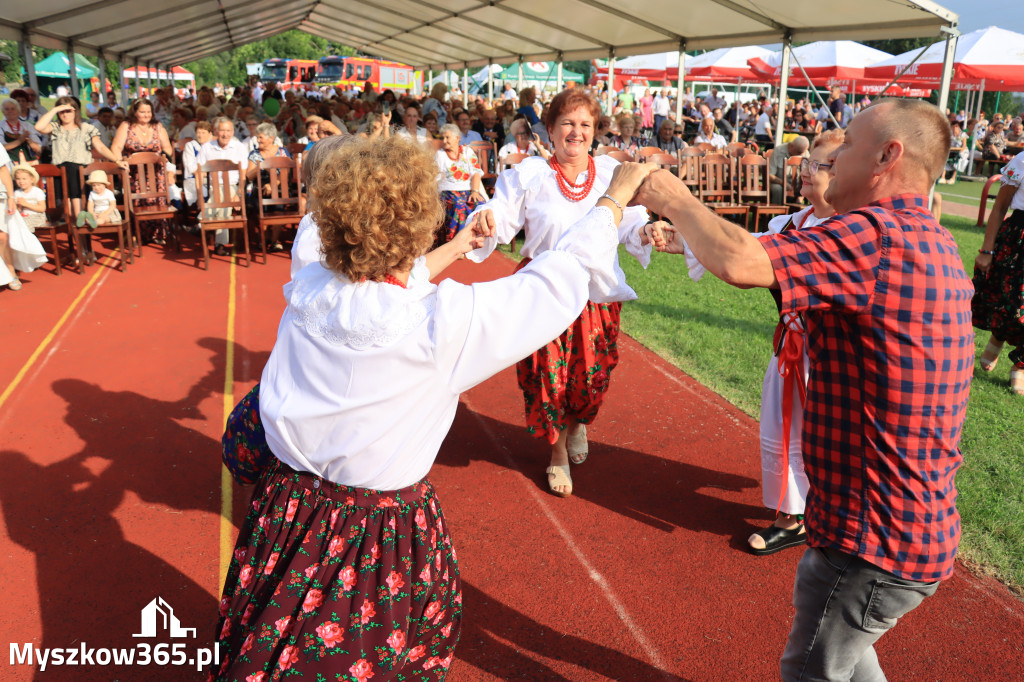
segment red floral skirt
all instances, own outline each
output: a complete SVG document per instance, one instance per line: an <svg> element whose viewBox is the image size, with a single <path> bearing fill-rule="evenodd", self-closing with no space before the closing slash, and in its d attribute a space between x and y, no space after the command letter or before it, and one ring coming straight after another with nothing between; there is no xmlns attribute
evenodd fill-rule
<svg viewBox="0 0 1024 682"><path fill-rule="evenodd" d="M528 432L553 444L557 441L560 433L568 427L570 419L588 425L596 418L609 385L610 374L618 362L617 340L620 328L621 303L600 304L589 301L584 310L568 329L555 339L517 364L517 379L524 396ZM521 269L531 260L525 258L516 269Z"/></svg>
<svg viewBox="0 0 1024 682"><path fill-rule="evenodd" d="M210 678L251 682L269 681L299 675L306 680L443 680L451 663L462 622L462 595L455 551L436 494L427 480L397 491L374 491L335 484L308 473L298 473L278 461L270 467L256 485L249 513L239 535L221 601L217 634L222 664Z"/></svg>

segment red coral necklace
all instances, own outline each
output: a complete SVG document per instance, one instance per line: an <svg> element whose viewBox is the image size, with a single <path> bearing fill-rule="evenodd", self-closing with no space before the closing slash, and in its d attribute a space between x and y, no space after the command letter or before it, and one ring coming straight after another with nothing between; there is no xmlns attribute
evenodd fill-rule
<svg viewBox="0 0 1024 682"><path fill-rule="evenodd" d="M574 202L578 202L588 196L593 186L596 177L594 160L593 157L588 157L587 177L582 183L574 183L568 179L554 155L549 162L551 166L556 172L556 178L560 190L564 197L570 201Z"/></svg>

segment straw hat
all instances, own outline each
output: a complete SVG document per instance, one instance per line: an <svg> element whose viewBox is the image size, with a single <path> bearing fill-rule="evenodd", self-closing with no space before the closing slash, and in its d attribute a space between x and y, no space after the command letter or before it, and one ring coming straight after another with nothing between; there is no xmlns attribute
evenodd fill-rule
<svg viewBox="0 0 1024 682"><path fill-rule="evenodd" d="M39 180L38 172L31 166L27 164L18 164L12 167L12 176L19 171L27 172L32 178L34 184L38 184Z"/></svg>
<svg viewBox="0 0 1024 682"><path fill-rule="evenodd" d="M108 178L107 174L102 170L95 170L87 177L86 184L90 184L98 183L106 185L109 187L113 184Z"/></svg>

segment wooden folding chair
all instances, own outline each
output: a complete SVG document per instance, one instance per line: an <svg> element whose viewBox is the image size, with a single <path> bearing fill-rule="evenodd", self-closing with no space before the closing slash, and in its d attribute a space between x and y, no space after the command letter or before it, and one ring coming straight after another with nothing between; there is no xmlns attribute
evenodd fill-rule
<svg viewBox="0 0 1024 682"><path fill-rule="evenodd" d="M699 192L699 196L702 202L717 214L724 217L733 216L741 216L743 221L742 225L746 228L749 206L734 201L734 193L732 173L732 160L721 154L707 154L701 160L701 168Z"/></svg>
<svg viewBox="0 0 1024 682"><path fill-rule="evenodd" d="M754 209L754 220L752 228L752 232L758 232L760 227L760 218L765 215L771 216L787 214L789 210L787 206L772 204L770 197L767 161L762 157L754 154L749 154L736 160L737 166L737 199L739 203L751 205Z"/></svg>
<svg viewBox="0 0 1024 682"><path fill-rule="evenodd" d="M304 143L295 142L288 144L286 148L293 159L298 159L301 155L305 153L307 145Z"/></svg>
<svg viewBox="0 0 1024 682"><path fill-rule="evenodd" d="M137 255L141 258L143 254L140 223L149 221L167 220L173 225L177 216L177 211L171 204L167 183L161 191L158 181L159 176L166 178L166 161L162 155L152 152L138 152L129 156L127 160L131 173L131 177L135 180L136 188L132 193L131 214L135 230L135 239L137 243ZM171 237L176 243L176 248L180 251L177 230L170 230Z"/></svg>
<svg viewBox="0 0 1024 682"><path fill-rule="evenodd" d="M691 145L702 151L706 154L721 154L721 151L713 145L709 143L702 142Z"/></svg>
<svg viewBox="0 0 1024 682"><path fill-rule="evenodd" d="M35 234L42 244L49 244L52 250L56 275L60 276L62 272L61 256L57 237L59 233L68 234L74 245L73 237L70 232L70 202L67 198L67 181L65 167L48 164L39 164L34 167L40 178L40 185L46 196L46 223L35 228ZM84 268L75 248L69 244L72 259L77 258L79 262L71 264L79 274L83 274Z"/></svg>
<svg viewBox="0 0 1024 682"><path fill-rule="evenodd" d="M699 196L701 181L701 161L705 155L703 151L694 147L685 147L679 151L679 176L690 190L693 195Z"/></svg>
<svg viewBox="0 0 1024 682"><path fill-rule="evenodd" d="M260 238L260 249L263 259L263 265L267 263L266 232L268 227L293 225L297 227L303 216L301 208L301 167L299 162L292 158L276 156L264 160L260 163L256 190L259 196L257 226ZM269 175L269 181L264 185L264 171Z"/></svg>
<svg viewBox="0 0 1024 682"><path fill-rule="evenodd" d="M197 195L200 219L200 238L203 256L204 269L208 269L210 260L206 236L208 232L220 229L241 230L243 235L244 250L247 268L251 262L244 190L245 174L243 165L226 160L213 160L199 166L196 171ZM237 179L232 182L231 173L237 173ZM203 187L207 189L208 195L204 196Z"/></svg>
<svg viewBox="0 0 1024 682"><path fill-rule="evenodd" d="M620 162L633 162L635 159L628 153L622 150L614 149L605 153L605 155L610 157Z"/></svg>
<svg viewBox="0 0 1024 682"><path fill-rule="evenodd" d="M785 178L788 180L784 190L784 201L791 212L799 211L806 207L807 203L800 191L802 182L801 171L801 164L804 158L792 156L786 159Z"/></svg>
<svg viewBox="0 0 1024 682"><path fill-rule="evenodd" d="M121 223L99 223L95 229L78 228L74 220L69 223L76 246L76 256L81 260L82 256L81 245L81 237L86 234L91 237L102 235L116 234L121 257L120 271L125 272L129 263L134 264L133 250L131 244L131 191L128 171L109 161L93 163L79 169L81 186L83 190L83 209L86 205L87 176L94 171L104 171L112 183L111 190L116 198L115 205L122 218Z"/></svg>
<svg viewBox="0 0 1024 682"><path fill-rule="evenodd" d="M652 156L664 153L658 146L646 146L639 149L637 155L637 160L640 162L644 162L650 159Z"/></svg>
<svg viewBox="0 0 1024 682"><path fill-rule="evenodd" d="M751 152L751 150L745 143L739 142L734 142L727 145L726 150L727 155L733 158L740 158Z"/></svg>
<svg viewBox="0 0 1024 682"><path fill-rule="evenodd" d="M494 183L497 177L497 153L493 142L482 141L484 142L471 142L469 146L476 155L483 174L482 183L485 189L489 187L492 195Z"/></svg>

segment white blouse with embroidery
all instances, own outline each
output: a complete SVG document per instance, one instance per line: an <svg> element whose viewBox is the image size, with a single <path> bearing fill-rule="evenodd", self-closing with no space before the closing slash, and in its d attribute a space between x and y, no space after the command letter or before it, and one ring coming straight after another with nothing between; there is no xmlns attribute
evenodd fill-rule
<svg viewBox="0 0 1024 682"><path fill-rule="evenodd" d="M1013 195L1009 209L1020 210L1024 209L1024 189L1022 189L1022 180L1024 180L1024 151L1014 157L1001 171L1002 177L1001 184L1013 186L1017 188L1017 192Z"/></svg>
<svg viewBox="0 0 1024 682"><path fill-rule="evenodd" d="M548 162L539 157L528 158L499 175L492 200L478 206L474 213L487 209L493 210L496 230L495 236L485 240L484 246L466 255L469 260L481 262L490 255L499 243L508 244L521 229L525 229L525 243L521 250L522 256L534 258L554 247L566 230L589 211L609 186L617 161L607 155L594 158L596 178L589 195L579 202L571 202L561 194L555 172ZM640 245L640 229L649 221L644 207L626 207L618 229L619 242L646 268L649 264L652 247ZM607 289L592 286L590 300L599 303L633 300L638 297L627 284L616 255L614 263L615 283ZM576 179L581 183L586 177L586 171Z"/></svg>
<svg viewBox="0 0 1024 682"><path fill-rule="evenodd" d="M618 238L610 209L596 207L571 226L560 229L558 239L517 274L491 282L464 285L448 279L432 285L424 259L417 259L406 288L379 282L353 283L313 262L302 268L284 288L287 306L279 327L277 341L261 378L260 410L270 448L278 458L296 470L307 471L340 484L390 490L412 485L427 474L453 421L460 393L519 361L566 329L585 307L592 281L605 288L617 282L613 267Z"/></svg>

